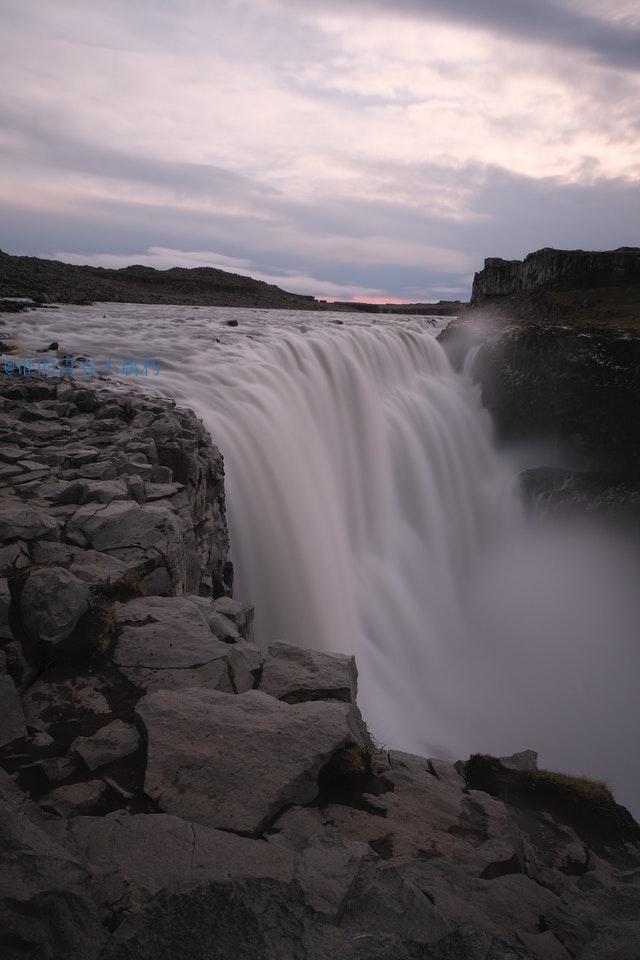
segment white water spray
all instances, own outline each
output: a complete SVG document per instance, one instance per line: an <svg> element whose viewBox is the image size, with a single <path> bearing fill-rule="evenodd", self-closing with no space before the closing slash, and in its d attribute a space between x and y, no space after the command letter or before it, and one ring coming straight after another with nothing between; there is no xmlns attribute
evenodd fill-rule
<svg viewBox="0 0 640 960"><path fill-rule="evenodd" d="M326 315L233 311L241 326L229 331L224 310L103 305L97 308L68 309L62 317L36 311L20 319L25 344L59 339L66 352L140 357L152 351L162 357L161 388L199 411L225 455L227 498L238 596L255 602L259 639L263 644L276 637L313 648L356 654L360 675L360 705L376 736L387 745L421 753L463 757L473 750L500 753L531 746L540 750L545 764L608 777L630 803L640 780L637 763L630 759L638 711L633 680L640 665L636 629L640 617L627 556L620 557L620 545L590 531L536 528L525 520L515 492L516 468L493 447L490 422L467 375L454 374L428 320L344 316L341 326Z"/></svg>

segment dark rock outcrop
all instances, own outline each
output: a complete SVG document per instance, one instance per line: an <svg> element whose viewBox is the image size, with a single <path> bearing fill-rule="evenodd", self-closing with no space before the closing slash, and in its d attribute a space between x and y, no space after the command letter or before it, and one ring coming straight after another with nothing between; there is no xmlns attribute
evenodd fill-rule
<svg viewBox="0 0 640 960"><path fill-rule="evenodd" d="M25 308L25 304L3 298L27 298L38 303L88 303L93 301L182 304L290 309L321 309L322 305L311 296L289 293L272 284L209 267L157 269L139 265L116 269L74 265L35 257L13 256L0 251L0 309L16 312Z"/></svg>
<svg viewBox="0 0 640 960"><path fill-rule="evenodd" d="M476 306L489 299L556 290L567 290L621 287L640 285L640 248L624 247L611 251L573 251L545 248L529 254L522 261L497 258L486 258L483 270L475 274L472 291L471 304Z"/></svg>
<svg viewBox="0 0 640 960"><path fill-rule="evenodd" d="M266 957L291 960L596 960L639 953L640 829L602 788L537 771L534 752L456 764L374 748L355 703L357 682L354 659L275 643L262 652L252 641L253 607L226 595L227 538L221 457L196 416L163 400L119 392L105 383L88 392L65 380L2 380L0 461L9 467L0 512L0 834L0 953L11 960L200 960ZM55 430L28 428L41 422Z"/></svg>
<svg viewBox="0 0 640 960"><path fill-rule="evenodd" d="M549 441L574 468L640 478L640 419L637 414L640 391L640 337L611 330L545 327L541 328L528 324L491 334L479 348L473 364L473 376L481 383L483 403L492 414L501 439L510 442Z"/></svg>

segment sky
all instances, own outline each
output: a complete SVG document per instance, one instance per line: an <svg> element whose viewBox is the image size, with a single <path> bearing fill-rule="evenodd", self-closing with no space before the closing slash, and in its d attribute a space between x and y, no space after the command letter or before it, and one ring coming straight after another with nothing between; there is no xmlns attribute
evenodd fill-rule
<svg viewBox="0 0 640 960"><path fill-rule="evenodd" d="M214 266L273 282L287 289L329 299L411 301L468 298L473 274L489 255L515 259L542 247L605 249L640 243L640 4L631 0L163 0L0 0L0 248L5 251L100 265Z"/></svg>

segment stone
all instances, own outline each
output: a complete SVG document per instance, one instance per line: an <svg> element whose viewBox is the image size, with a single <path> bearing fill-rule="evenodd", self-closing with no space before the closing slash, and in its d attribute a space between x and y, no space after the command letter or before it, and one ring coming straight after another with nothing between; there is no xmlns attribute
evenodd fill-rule
<svg viewBox="0 0 640 960"><path fill-rule="evenodd" d="M23 625L32 640L55 648L72 634L79 620L89 607L90 593L87 584L62 567L50 567L34 571L29 575L20 598L20 606Z"/></svg>
<svg viewBox="0 0 640 960"><path fill-rule="evenodd" d="M51 540L58 538L58 524L54 518L43 512L24 505L19 502L6 501L0 504L0 541L22 540L29 541L40 538Z"/></svg>
<svg viewBox="0 0 640 960"><path fill-rule="evenodd" d="M53 783L55 783L66 779L76 772L78 768L73 759L66 757L56 757L40 761L37 766L42 772L46 779Z"/></svg>
<svg viewBox="0 0 640 960"><path fill-rule="evenodd" d="M76 817L65 826L64 841L80 860L91 865L95 875L94 896L108 904L117 902L125 913L134 912L164 888L180 883L214 879L265 877L287 880L293 876L293 852L284 845L251 840L165 814L134 815L117 813L108 817Z"/></svg>
<svg viewBox="0 0 640 960"><path fill-rule="evenodd" d="M241 693L258 687L262 672L264 661L264 657L258 647L252 642L241 640L229 647L226 659L229 666L235 692Z"/></svg>
<svg viewBox="0 0 640 960"><path fill-rule="evenodd" d="M113 461L109 460L102 460L96 462L88 463L80 467L78 472L81 477L89 479L104 480L110 480L115 479L118 475L118 471Z"/></svg>
<svg viewBox="0 0 640 960"><path fill-rule="evenodd" d="M114 720L89 737L79 737L71 744L71 752L79 755L90 770L94 771L105 765L127 757L138 749L140 742L140 737L136 728L119 720Z"/></svg>
<svg viewBox="0 0 640 960"><path fill-rule="evenodd" d="M174 593L182 592L186 575L185 566L183 533L180 523L172 511L165 507L154 505L142 506L127 500L123 501L117 500L103 507L89 504L79 508L66 526L65 536L69 539L72 534L79 533L93 549L108 552L119 549L141 548L148 552L152 551L158 565L164 560L171 574L171 585Z"/></svg>
<svg viewBox="0 0 640 960"><path fill-rule="evenodd" d="M355 703L357 688L357 675L354 658L338 654L328 654L301 648L282 642L269 644L260 682L260 690L289 703L295 703L310 700L336 700Z"/></svg>
<svg viewBox="0 0 640 960"><path fill-rule="evenodd" d="M70 433L71 429L67 424L60 422L51 423L47 422L34 422L32 423L25 423L21 428L24 435L39 441L46 441L55 439Z"/></svg>
<svg viewBox="0 0 640 960"><path fill-rule="evenodd" d="M147 484L145 492L147 501L151 501L166 498L170 498L183 489L182 484L174 483L157 483L153 482Z"/></svg>
<svg viewBox="0 0 640 960"><path fill-rule="evenodd" d="M35 724L43 722L46 724L72 720L76 721L111 713L109 704L102 691L102 679L98 676L80 676L62 680L37 679L22 696L23 709L28 723Z"/></svg>
<svg viewBox="0 0 640 960"><path fill-rule="evenodd" d="M501 763L508 768L513 769L527 771L534 771L538 769L538 755L536 751L530 750L525 750L508 756L499 758Z"/></svg>
<svg viewBox="0 0 640 960"><path fill-rule="evenodd" d="M124 921L106 946L99 960L197 960L255 960L259 958L279 960L429 960L430 956L421 945L385 933L372 935L342 930L308 907L299 884L268 878L249 878L187 884L162 891L136 914ZM462 960L510 960L507 953L481 956L470 954ZM526 954L515 953L512 960L525 960ZM443 952L438 960L446 960Z"/></svg>
<svg viewBox="0 0 640 960"><path fill-rule="evenodd" d="M55 788L40 801L42 806L53 811L62 817L70 817L92 812L100 803L107 789L102 780L93 780L60 786Z"/></svg>
<svg viewBox="0 0 640 960"><path fill-rule="evenodd" d="M213 601L214 610L228 619L234 622L241 637L245 640L252 641L253 637L254 608L252 604L242 603L229 597L219 597Z"/></svg>
<svg viewBox="0 0 640 960"><path fill-rule="evenodd" d="M145 481L138 475L129 475L126 482L126 486L129 496L137 502L140 503L144 503L146 498L145 495Z"/></svg>
<svg viewBox="0 0 640 960"><path fill-rule="evenodd" d="M322 913L337 919L340 914L344 902L355 883L364 861L375 859L375 855L368 844L347 840L335 831L329 830L311 837L297 858L296 863L295 878L300 884L303 890L306 903L317 913Z"/></svg>
<svg viewBox="0 0 640 960"><path fill-rule="evenodd" d="M20 700L12 678L7 675L0 675L0 747L10 743L27 735L25 720Z"/></svg>
<svg viewBox="0 0 640 960"><path fill-rule="evenodd" d="M31 808L25 798L18 800L16 793L8 794L0 788L0 953L7 958L37 958L41 960L89 960L96 957L107 935L96 905L86 892L86 885L90 879L89 870L60 843L49 837L43 828L31 818Z"/></svg>
<svg viewBox="0 0 640 960"><path fill-rule="evenodd" d="M145 597L114 605L114 614L121 630L113 659L124 675L139 687L146 690L196 686L204 686L232 691L226 659L228 648L213 637L197 606L187 597Z"/></svg>
<svg viewBox="0 0 640 960"><path fill-rule="evenodd" d="M81 503L96 502L104 504L108 504L115 500L127 500L129 496L127 486L123 481L115 479L111 480L101 479L87 479L84 484L84 494Z"/></svg>
<svg viewBox="0 0 640 960"><path fill-rule="evenodd" d="M147 695L136 705L136 714L144 725L148 743L148 760L145 778L145 792L157 801L161 810L216 827L248 835L259 835L273 818L290 803L311 803L318 795L318 775L323 767L338 750L360 739L348 705L341 703L308 703L291 706L257 691L234 695L193 688L174 691L159 691Z"/></svg>

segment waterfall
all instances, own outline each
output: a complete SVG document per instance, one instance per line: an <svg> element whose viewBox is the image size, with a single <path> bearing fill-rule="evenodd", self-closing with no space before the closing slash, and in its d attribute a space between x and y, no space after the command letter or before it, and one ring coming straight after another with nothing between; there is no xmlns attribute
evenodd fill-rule
<svg viewBox="0 0 640 960"><path fill-rule="evenodd" d="M230 331L225 310L113 305L67 309L62 317L38 310L21 318L22 347L58 338L66 351L143 357L151 349L162 358L162 375L151 385L198 409L224 455L236 596L255 602L258 641L263 645L276 638L316 649L356 655L359 672L359 703L379 743L417 753L461 758L476 750L500 754L528 747L539 749L546 765L609 778L628 802L634 803L640 779L633 738L638 715L635 679L640 662L636 631L640 616L632 557L613 535L589 527L540 524L525 516L517 494L517 461L495 449L490 420L468 375L474 357L456 374L435 337L436 328L425 318L343 316L341 324L324 314L233 311L240 325Z"/></svg>

